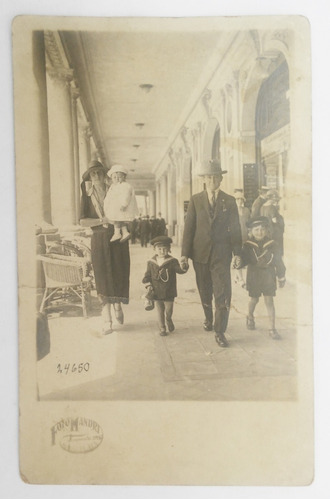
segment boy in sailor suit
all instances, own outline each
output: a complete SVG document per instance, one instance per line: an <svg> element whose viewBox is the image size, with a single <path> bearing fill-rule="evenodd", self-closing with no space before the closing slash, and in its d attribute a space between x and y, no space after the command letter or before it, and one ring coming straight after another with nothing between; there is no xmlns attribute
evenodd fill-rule
<svg viewBox="0 0 330 500"><path fill-rule="evenodd" d="M266 307L269 319L269 335L274 339L280 339L280 336L275 328L275 310L273 297L276 295L276 278L281 289L285 284L285 273L286 269L282 259L280 250L276 242L269 237L269 223L267 217L260 216L251 220L247 225L250 231L248 240L244 243L241 256L242 260L241 267L247 265L247 272L246 287L249 293L250 299L248 309L247 324L247 328L251 330L255 330L254 311L261 295L263 294Z"/></svg>
<svg viewBox="0 0 330 500"><path fill-rule="evenodd" d="M172 319L174 299L177 295L176 280L176 274L183 274L188 271L188 266L184 266L180 267L178 260L170 255L170 246L172 242L171 238L162 235L154 238L150 243L154 246L155 254L148 262L146 271L142 282L146 284L146 288L153 291L153 297L157 312L160 331L160 335L164 336L168 334L166 330L165 321L169 332L173 332L175 328Z"/></svg>

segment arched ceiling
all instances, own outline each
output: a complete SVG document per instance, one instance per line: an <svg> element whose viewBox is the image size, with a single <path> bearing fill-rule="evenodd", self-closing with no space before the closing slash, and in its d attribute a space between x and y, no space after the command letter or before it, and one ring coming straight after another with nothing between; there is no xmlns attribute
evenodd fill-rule
<svg viewBox="0 0 330 500"><path fill-rule="evenodd" d="M216 30L193 32L156 30L145 32L86 32L65 31L60 33L70 64L73 68L79 85L83 101L93 127L97 134L104 158L108 165L119 163L125 164L129 169L130 178L154 178L153 172L161 160L170 144L170 138L175 127L181 127L179 120L205 68L213 55L221 40L221 32ZM145 83L153 86L148 93L139 87ZM137 123L144 123L143 127L136 126Z"/></svg>

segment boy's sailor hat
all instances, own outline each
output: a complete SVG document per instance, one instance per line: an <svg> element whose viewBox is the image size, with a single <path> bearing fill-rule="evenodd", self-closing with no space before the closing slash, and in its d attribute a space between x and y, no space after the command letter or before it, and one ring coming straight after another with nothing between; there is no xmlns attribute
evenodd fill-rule
<svg viewBox="0 0 330 500"><path fill-rule="evenodd" d="M263 216L258 216L260 217L256 217L248 221L247 222L246 224L247 228L251 228L249 229L262 225L260 226L268 227L269 225L269 220L267 217Z"/></svg>
<svg viewBox="0 0 330 500"><path fill-rule="evenodd" d="M153 238L150 242L150 244L154 246L157 245L166 246L170 246L171 242L172 244L172 240L170 237L163 235Z"/></svg>

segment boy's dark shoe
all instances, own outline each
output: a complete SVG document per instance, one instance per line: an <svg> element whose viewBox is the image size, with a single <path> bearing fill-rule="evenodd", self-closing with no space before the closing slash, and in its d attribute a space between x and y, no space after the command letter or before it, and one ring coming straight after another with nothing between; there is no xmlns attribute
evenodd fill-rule
<svg viewBox="0 0 330 500"><path fill-rule="evenodd" d="M228 347L228 342L224 334L222 333L216 333L215 338L216 341L219 346L224 347Z"/></svg>
<svg viewBox="0 0 330 500"><path fill-rule="evenodd" d="M160 329L160 333L159 331L160 336L167 336L168 334L165 328L163 329L164 328Z"/></svg>
<svg viewBox="0 0 330 500"><path fill-rule="evenodd" d="M254 318L252 317L247 316L246 321L246 325L248 330L255 330L256 328Z"/></svg>
<svg viewBox="0 0 330 500"><path fill-rule="evenodd" d="M276 329L270 329L269 332L270 337L275 340L277 340L281 339L281 337L278 333Z"/></svg>
<svg viewBox="0 0 330 500"><path fill-rule="evenodd" d="M169 332L173 332L175 330L175 326L172 320L173 319L169 319L166 321Z"/></svg>

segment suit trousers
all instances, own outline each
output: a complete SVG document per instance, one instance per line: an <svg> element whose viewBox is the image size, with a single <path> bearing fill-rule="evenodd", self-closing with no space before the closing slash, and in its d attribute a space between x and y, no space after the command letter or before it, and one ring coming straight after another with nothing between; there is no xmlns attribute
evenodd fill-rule
<svg viewBox="0 0 330 500"><path fill-rule="evenodd" d="M230 272L231 256L219 257L217 252L212 248L209 260L206 264L193 261L196 277L196 281L204 311L206 321L212 324L213 320L212 298L214 297L215 310L214 325L214 331L217 333L225 333L227 326L229 317L231 298L231 279Z"/></svg>

